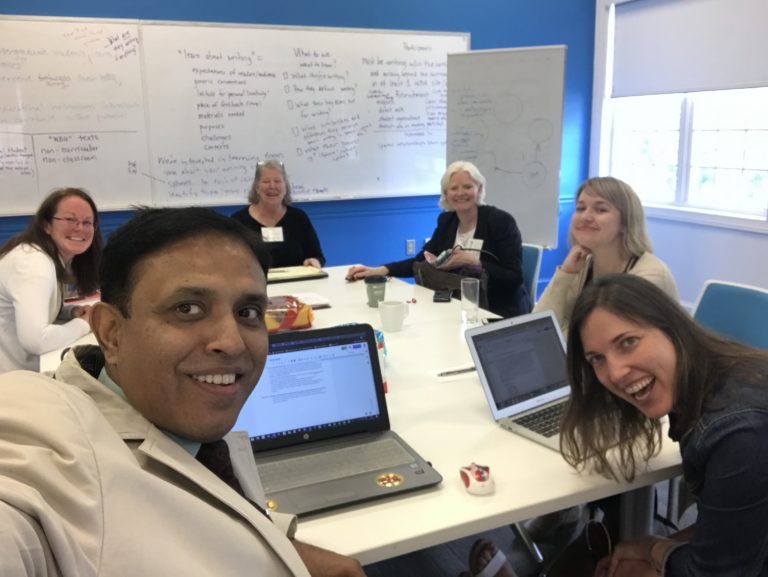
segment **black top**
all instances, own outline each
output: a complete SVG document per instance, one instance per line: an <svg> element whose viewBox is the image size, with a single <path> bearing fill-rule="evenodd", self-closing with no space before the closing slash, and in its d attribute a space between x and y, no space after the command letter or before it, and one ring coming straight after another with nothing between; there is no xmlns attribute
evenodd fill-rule
<svg viewBox="0 0 768 577"><path fill-rule="evenodd" d="M292 206L287 206L285 215L275 226L282 227L283 235L283 242L265 242L272 259L271 266L276 268L290 266L302 265L306 258L316 258L323 267L326 261L321 248L317 234L307 214L302 210ZM235 219L260 235L263 225L253 218L246 207L230 215Z"/></svg>
<svg viewBox="0 0 768 577"><path fill-rule="evenodd" d="M522 241L520 232L512 215L493 206L483 205L478 207L478 218L474 238L483 240L480 261L488 276L488 295L489 307L491 311L504 317L509 317L530 312L531 308L530 298L523 284L522 269ZM413 277L413 262L424 260L424 250L436 255L446 249L453 248L459 223L457 213L445 211L438 216L437 227L421 252L413 258L385 264L391 275L398 277Z"/></svg>

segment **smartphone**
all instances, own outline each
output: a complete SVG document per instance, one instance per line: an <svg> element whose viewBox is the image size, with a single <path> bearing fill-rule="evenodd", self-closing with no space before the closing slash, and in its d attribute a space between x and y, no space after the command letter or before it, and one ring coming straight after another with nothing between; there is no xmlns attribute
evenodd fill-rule
<svg viewBox="0 0 768 577"><path fill-rule="evenodd" d="M434 262L434 266L440 266L449 259L452 254L453 249L446 249L439 254L436 258Z"/></svg>
<svg viewBox="0 0 768 577"><path fill-rule="evenodd" d="M452 295L452 289L439 289L434 291L433 302L450 302Z"/></svg>

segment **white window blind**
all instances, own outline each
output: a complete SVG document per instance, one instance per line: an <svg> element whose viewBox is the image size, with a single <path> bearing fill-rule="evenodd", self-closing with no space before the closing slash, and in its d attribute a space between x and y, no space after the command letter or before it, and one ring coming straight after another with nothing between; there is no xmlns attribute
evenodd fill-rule
<svg viewBox="0 0 768 577"><path fill-rule="evenodd" d="M614 48L612 97L705 91L768 86L768 0L637 0L615 4L615 43Z"/></svg>

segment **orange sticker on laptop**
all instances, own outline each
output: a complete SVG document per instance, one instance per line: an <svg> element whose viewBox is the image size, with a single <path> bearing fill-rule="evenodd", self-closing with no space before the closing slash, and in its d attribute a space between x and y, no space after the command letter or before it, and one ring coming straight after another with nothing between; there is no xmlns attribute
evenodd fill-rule
<svg viewBox="0 0 768 577"><path fill-rule="evenodd" d="M376 482L379 486L383 487L388 488L396 487L403 483L405 479L402 475L395 473L385 473L377 477Z"/></svg>

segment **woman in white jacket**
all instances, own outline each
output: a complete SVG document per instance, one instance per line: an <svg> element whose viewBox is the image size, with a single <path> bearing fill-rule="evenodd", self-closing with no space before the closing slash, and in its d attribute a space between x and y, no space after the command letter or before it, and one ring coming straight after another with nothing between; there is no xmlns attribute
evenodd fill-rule
<svg viewBox="0 0 768 577"><path fill-rule="evenodd" d="M642 277L656 285L676 301L678 297L675 281L665 263L653 254L651 243L647 235L643 207L636 193L628 184L614 177L594 177L583 182L577 192L575 210L570 223L569 240L571 248L564 262L559 266L534 309L538 311L550 309L554 311L563 330L566 335L575 301L585 285L592 280L604 275L614 273L627 273Z"/></svg>
<svg viewBox="0 0 768 577"><path fill-rule="evenodd" d="M90 306L62 307L64 286L70 284L79 295L92 294L98 287L98 270L103 242L98 227L98 213L94 202L89 195L80 189L65 188L56 190L45 199L24 231L8 240L0 249L0 373L18 369L38 371L40 354L68 345L89 332Z"/></svg>

